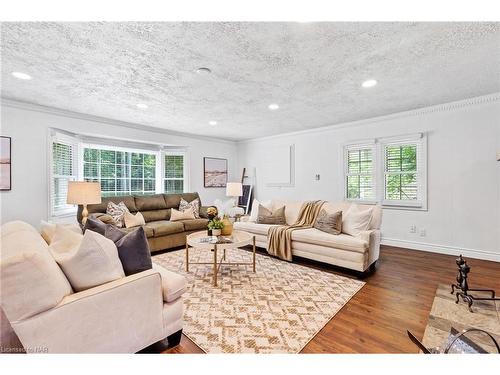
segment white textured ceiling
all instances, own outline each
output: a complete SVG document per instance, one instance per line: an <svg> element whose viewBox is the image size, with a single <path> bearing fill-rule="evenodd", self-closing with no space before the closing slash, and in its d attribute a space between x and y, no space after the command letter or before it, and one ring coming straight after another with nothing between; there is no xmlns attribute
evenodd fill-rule
<svg viewBox="0 0 500 375"><path fill-rule="evenodd" d="M393 113L500 91L500 23L180 23L49 23L3 23L1 29L2 97L119 120L183 132L238 140L312 128ZM31 81L20 81L11 76L11 71L21 71L34 76ZM380 84L371 89L363 89L359 84L369 78L376 78ZM197 67L209 67L213 73L207 76L195 74ZM271 103L279 103L280 110L270 112L267 107ZM148 110L137 109L136 103L147 103ZM218 126L208 125L208 120L217 120Z"/></svg>

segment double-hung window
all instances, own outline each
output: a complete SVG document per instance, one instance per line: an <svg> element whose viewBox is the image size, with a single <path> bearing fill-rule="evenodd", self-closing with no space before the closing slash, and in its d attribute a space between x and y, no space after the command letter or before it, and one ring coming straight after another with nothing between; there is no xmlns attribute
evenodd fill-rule
<svg viewBox="0 0 500 375"><path fill-rule="evenodd" d="M141 195L154 194L156 191L156 170L157 152L137 150L130 150L105 146L83 145L83 179L87 181L100 182L102 195L103 197L117 195Z"/></svg>
<svg viewBox="0 0 500 375"><path fill-rule="evenodd" d="M49 188L50 194L50 212L51 216L57 216L69 214L74 212L73 206L66 203L68 186L69 181L77 180L78 172L78 145L71 137L58 136L60 137L53 137L50 147L50 157L51 161L50 172L50 184Z"/></svg>
<svg viewBox="0 0 500 375"><path fill-rule="evenodd" d="M186 191L186 170L185 153L181 152L165 151L163 155L164 155L164 167L163 190L166 193L182 193Z"/></svg>
<svg viewBox="0 0 500 375"><path fill-rule="evenodd" d="M372 144L346 146L345 153L345 176L344 181L345 185L346 199L351 200L365 201L374 202L376 191L374 171L375 173L375 148L373 144Z"/></svg>
<svg viewBox="0 0 500 375"><path fill-rule="evenodd" d="M386 206L398 206L424 208L426 199L425 162L425 138L419 137L415 139L399 140L382 140L380 148L383 155L383 185L384 189L383 194L382 204Z"/></svg>
<svg viewBox="0 0 500 375"><path fill-rule="evenodd" d="M346 200L357 201L368 203L379 203L386 207L426 209L426 137L422 134L409 136L377 139L373 141L347 145L344 149L344 188Z"/></svg>

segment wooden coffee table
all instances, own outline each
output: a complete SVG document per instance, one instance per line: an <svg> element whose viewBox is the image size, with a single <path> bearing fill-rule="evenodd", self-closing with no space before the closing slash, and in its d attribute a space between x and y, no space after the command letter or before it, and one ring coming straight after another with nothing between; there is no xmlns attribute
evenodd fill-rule
<svg viewBox="0 0 500 375"><path fill-rule="evenodd" d="M247 232L238 230L233 230L231 236L220 236L223 237L231 237L232 243L215 243L200 242L201 239L207 237L207 231L196 232L188 235L186 239L186 257L185 262L186 268L186 272L189 272L189 265L198 264L209 264L213 265L213 285L217 287L217 277L222 265L252 265L253 271L255 273L255 263L256 257L255 248L255 236ZM241 262L226 262L226 249L236 249L248 245L253 245L252 262L243 263ZM213 251L213 262L189 262L189 250L190 248L202 249L208 251ZM219 261L218 257L219 251L223 251Z"/></svg>

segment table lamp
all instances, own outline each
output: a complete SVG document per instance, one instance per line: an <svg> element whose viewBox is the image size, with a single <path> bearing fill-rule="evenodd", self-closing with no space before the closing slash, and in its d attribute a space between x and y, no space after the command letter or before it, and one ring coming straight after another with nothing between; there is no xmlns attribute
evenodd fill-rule
<svg viewBox="0 0 500 375"><path fill-rule="evenodd" d="M101 203L101 190L99 182L70 181L69 182L67 196L67 204L79 204L83 205L82 218L82 223L84 226L87 220L88 216L87 204L97 204Z"/></svg>
<svg viewBox="0 0 500 375"><path fill-rule="evenodd" d="M226 196L231 197L233 197L234 201L234 206L237 206L237 201L238 197L242 196L243 192L242 183L234 182L228 182L226 186Z"/></svg>

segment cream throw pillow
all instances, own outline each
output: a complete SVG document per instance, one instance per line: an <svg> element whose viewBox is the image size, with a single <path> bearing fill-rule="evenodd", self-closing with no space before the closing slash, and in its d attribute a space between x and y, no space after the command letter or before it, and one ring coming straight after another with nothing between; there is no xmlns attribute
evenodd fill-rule
<svg viewBox="0 0 500 375"><path fill-rule="evenodd" d="M56 225L60 225L76 233L82 234L82 230L78 224L58 224L52 223L42 220L40 226L40 233L41 235L48 245L50 245L56 229Z"/></svg>
<svg viewBox="0 0 500 375"><path fill-rule="evenodd" d="M252 207L250 217L248 221L251 222L257 222L259 208L259 204L260 205L269 210L272 211L272 202L271 200L263 201L258 201L257 199L253 199Z"/></svg>
<svg viewBox="0 0 500 375"><path fill-rule="evenodd" d="M180 211L173 208L172 207L171 211L170 221L175 221L189 219L195 219L195 218L192 206L191 208L185 209L184 211Z"/></svg>
<svg viewBox="0 0 500 375"><path fill-rule="evenodd" d="M342 219L342 232L354 236L359 236L362 232L367 230L370 228L370 224L373 211L373 207L366 208L356 204L352 204L343 216Z"/></svg>
<svg viewBox="0 0 500 375"><path fill-rule="evenodd" d="M144 225L145 225L145 220L143 216L139 211L135 215L129 212L125 212L124 215L124 219L125 227L128 228Z"/></svg>
<svg viewBox="0 0 500 375"><path fill-rule="evenodd" d="M75 233L57 224L55 233L49 249L52 255L63 271L75 291L80 291L104 284L120 278L125 277L124 271L118 255L118 251L115 244L110 240L98 233L90 230L86 231L84 235Z"/></svg>

